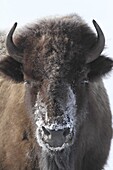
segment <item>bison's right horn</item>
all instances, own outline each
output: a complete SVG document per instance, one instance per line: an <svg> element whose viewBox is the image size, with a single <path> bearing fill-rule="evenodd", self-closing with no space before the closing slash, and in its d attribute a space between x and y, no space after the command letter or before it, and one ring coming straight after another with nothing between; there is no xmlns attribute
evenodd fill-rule
<svg viewBox="0 0 113 170"><path fill-rule="evenodd" d="M15 30L17 26L17 23L15 23L11 29L7 36L6 42L6 46L9 54L12 58L20 63L22 63L23 54L21 50L17 47L16 46L13 41L12 37Z"/></svg>
<svg viewBox="0 0 113 170"><path fill-rule="evenodd" d="M89 63L97 59L103 50L105 45L105 38L103 33L100 27L94 19L93 22L95 28L97 32L97 41L93 48L93 50L92 48L88 55L88 57L86 63Z"/></svg>

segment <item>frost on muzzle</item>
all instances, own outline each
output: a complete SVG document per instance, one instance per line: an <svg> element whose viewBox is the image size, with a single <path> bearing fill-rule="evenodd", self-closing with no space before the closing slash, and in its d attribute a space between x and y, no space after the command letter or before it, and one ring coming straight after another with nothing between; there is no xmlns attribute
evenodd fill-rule
<svg viewBox="0 0 113 170"><path fill-rule="evenodd" d="M44 149L48 149L54 151L61 150L73 144L75 135L76 133L76 99L75 95L70 87L68 89L67 95L68 93L67 98L65 106L62 106L62 110L63 112L62 116L52 117L48 117L48 112L46 104L42 102L39 92L37 95L37 100L34 107L34 111L36 126L36 136L38 144Z"/></svg>

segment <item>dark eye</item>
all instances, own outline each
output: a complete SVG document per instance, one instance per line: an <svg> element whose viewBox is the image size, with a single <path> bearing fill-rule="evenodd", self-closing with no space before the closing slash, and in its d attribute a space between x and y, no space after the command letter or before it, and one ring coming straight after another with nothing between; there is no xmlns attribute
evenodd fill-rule
<svg viewBox="0 0 113 170"><path fill-rule="evenodd" d="M24 80L24 84L31 85L31 81L29 80Z"/></svg>
<svg viewBox="0 0 113 170"><path fill-rule="evenodd" d="M39 82L38 82L34 80L24 80L24 84L31 88L39 87Z"/></svg>
<svg viewBox="0 0 113 170"><path fill-rule="evenodd" d="M31 88L35 86L36 86L36 82L34 81L28 80L24 80L24 84L30 87Z"/></svg>
<svg viewBox="0 0 113 170"><path fill-rule="evenodd" d="M87 79L83 79L81 82L81 84L86 85L90 84L89 83L89 80Z"/></svg>

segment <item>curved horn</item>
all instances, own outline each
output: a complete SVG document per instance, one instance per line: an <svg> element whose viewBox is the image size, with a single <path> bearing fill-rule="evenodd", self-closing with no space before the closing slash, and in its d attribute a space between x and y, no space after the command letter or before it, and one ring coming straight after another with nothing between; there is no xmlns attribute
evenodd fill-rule
<svg viewBox="0 0 113 170"><path fill-rule="evenodd" d="M20 63L22 63L22 57L23 59L22 51L17 47L16 46L13 41L12 38L14 32L17 26L17 23L15 23L11 29L7 36L6 42L6 46L9 54L12 58Z"/></svg>
<svg viewBox="0 0 113 170"><path fill-rule="evenodd" d="M95 28L97 32L98 37L97 38L97 42L95 46L91 51L88 56L90 57L86 60L86 63L89 63L93 61L98 58L102 51L103 51L105 44L105 38L103 33L100 27L94 19L93 22Z"/></svg>

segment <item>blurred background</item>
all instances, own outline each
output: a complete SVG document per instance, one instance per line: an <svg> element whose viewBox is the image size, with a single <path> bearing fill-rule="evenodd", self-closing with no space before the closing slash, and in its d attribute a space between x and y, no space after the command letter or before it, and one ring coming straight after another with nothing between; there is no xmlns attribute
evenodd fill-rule
<svg viewBox="0 0 113 170"><path fill-rule="evenodd" d="M39 19L43 17L50 16L63 15L76 13L80 15L89 25L95 32L95 30L92 23L92 19L94 19L98 22L102 29L105 35L106 39L106 48L104 52L106 55L113 58L113 47L112 49L113 43L113 1L111 0L93 0L95 1L87 0L46 0L48 1L40 0L18 0L20 1L12 0L0 0L0 30L9 30L15 22L18 22L18 27L20 27L27 23L34 22L39 18ZM111 108L113 114L113 71L112 73L111 73L104 79L105 85L107 89L110 100ZM107 165L105 166L105 170L113 170L113 141L112 144L111 149Z"/></svg>

